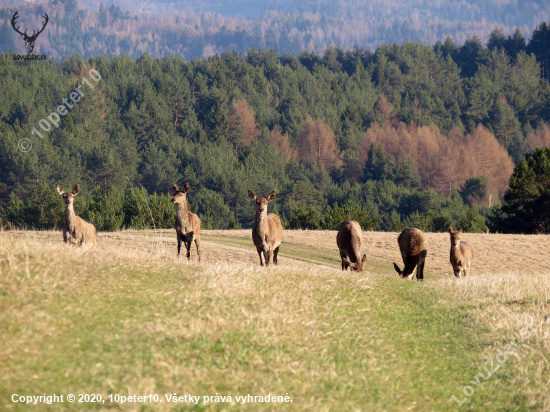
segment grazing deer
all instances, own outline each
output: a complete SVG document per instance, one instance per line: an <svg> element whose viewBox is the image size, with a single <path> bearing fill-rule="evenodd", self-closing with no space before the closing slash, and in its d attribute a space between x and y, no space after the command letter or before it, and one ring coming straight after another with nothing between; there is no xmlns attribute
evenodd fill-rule
<svg viewBox="0 0 550 412"><path fill-rule="evenodd" d="M195 242L199 264L201 259L200 244L200 230L201 222L198 216L188 210L186 193L190 190L190 186L187 182L180 191L175 183L173 186L175 193L172 201L175 205L176 209L175 231L176 230L178 245L178 256L180 255L181 245L184 241L187 253L188 262L191 258L191 246L194 239Z"/></svg>
<svg viewBox="0 0 550 412"><path fill-rule="evenodd" d="M61 186L57 185L57 191L63 198L65 205L63 236L65 243L82 245L84 243L88 243L95 247L97 236L95 226L91 223L85 221L75 214L73 203L74 201L74 197L80 192L80 188L79 184L74 187L72 192L64 192Z"/></svg>
<svg viewBox="0 0 550 412"><path fill-rule="evenodd" d="M361 250L362 236L362 230L358 222L350 220L340 224L336 239L340 254L342 266L342 270L347 270L348 266L351 271L363 271L364 265L367 259L366 253L365 253L360 261L359 259Z"/></svg>
<svg viewBox="0 0 550 412"><path fill-rule="evenodd" d="M473 251L471 246L465 242L461 241L460 237L463 232L462 227L458 227L458 231L454 232L451 226L449 229L451 243L450 256L450 262L453 268L456 278L465 277L469 274L471 263L473 256Z"/></svg>
<svg viewBox="0 0 550 412"><path fill-rule="evenodd" d="M398 242L404 265L405 266L402 272L396 263L394 263L394 267L400 276L407 279L413 279L415 270L416 268L416 279L421 281L423 278L423 273L425 261L427 254L427 242L423 232L415 228L405 228L398 237Z"/></svg>
<svg viewBox="0 0 550 412"><path fill-rule="evenodd" d="M272 191L266 198L257 196L252 190L248 190L248 195L255 203L255 219L254 226L252 230L252 238L260 258L261 267L267 266L271 263L277 264L277 257L280 245L283 238L283 230L282 225L278 216L272 213L267 213L267 207L268 203L275 198L276 192Z"/></svg>

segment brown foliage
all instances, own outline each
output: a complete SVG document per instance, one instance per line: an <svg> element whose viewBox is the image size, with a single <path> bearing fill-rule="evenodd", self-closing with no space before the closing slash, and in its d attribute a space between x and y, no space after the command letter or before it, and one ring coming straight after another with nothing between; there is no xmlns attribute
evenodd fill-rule
<svg viewBox="0 0 550 412"><path fill-rule="evenodd" d="M283 153L286 157L287 162L292 158L296 156L296 150L290 147L290 142L287 135L282 133L282 130L280 126L276 124L273 128L270 133L270 138L275 146L279 152Z"/></svg>
<svg viewBox="0 0 550 412"><path fill-rule="evenodd" d="M533 147L550 147L550 126L545 125L534 133L528 135L527 140L529 145Z"/></svg>
<svg viewBox="0 0 550 412"><path fill-rule="evenodd" d="M233 101L228 119L228 123L231 130L232 139L235 143L239 143L244 146L250 146L252 142L257 141L260 134L254 111L249 107L247 102L243 99Z"/></svg>
<svg viewBox="0 0 550 412"><path fill-rule="evenodd" d="M314 121L308 116L302 126L298 139L298 156L306 163L310 165L317 163L319 167L329 170L334 167L342 167L342 156L338 149L334 134L330 128L319 118Z"/></svg>
<svg viewBox="0 0 550 412"><path fill-rule="evenodd" d="M371 144L380 145L386 156L391 155L400 163L408 157L415 161L417 166L417 173L424 187L428 189L433 189L441 193L450 194L453 189L459 189L469 178L485 175L489 176L488 193L488 199L489 204L507 189L509 177L513 171L514 164L504 147L500 145L494 135L487 129L483 125L479 124L473 133L464 135L462 131L458 129L452 130L447 137L442 136L437 126L423 126L407 125L400 123L395 126L388 122L383 126L377 123L364 134L359 151L361 161L364 166ZM544 136L548 136L550 143L550 128L546 132L532 138L542 142Z"/></svg>

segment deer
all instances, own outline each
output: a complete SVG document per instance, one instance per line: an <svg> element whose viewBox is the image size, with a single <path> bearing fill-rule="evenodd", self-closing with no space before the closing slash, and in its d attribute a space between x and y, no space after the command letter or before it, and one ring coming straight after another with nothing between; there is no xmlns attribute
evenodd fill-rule
<svg viewBox="0 0 550 412"><path fill-rule="evenodd" d="M34 49L35 42L38 36L44 29L49 21L49 17L46 13L44 14L45 22L43 23L43 27L36 32L36 30L33 30L33 34L30 36L27 35L27 29L23 33L18 30L20 26L16 27L16 21L18 17L18 11L16 11L13 16L11 21L13 29L19 34L20 34L22 38L26 44L26 50L28 54L32 53Z"/></svg>
<svg viewBox="0 0 550 412"><path fill-rule="evenodd" d="M267 197L259 197L249 188L248 195L255 203L255 219L252 231L252 238L260 259L260 263L262 267L267 266L271 263L277 265L277 257L283 237L283 228L278 216L273 213L267 213L268 203L275 198L276 191L272 191Z"/></svg>
<svg viewBox="0 0 550 412"><path fill-rule="evenodd" d="M413 278L416 270L416 279L422 282L425 261L427 254L427 242L425 236L421 230L414 228L405 228L398 237L398 243L405 268L401 271L399 267L394 261L394 267L397 272L402 278L411 279Z"/></svg>
<svg viewBox="0 0 550 412"><path fill-rule="evenodd" d="M451 245L450 254L450 262L453 268L454 274L457 278L466 277L469 273L471 264L473 257L473 251L471 246L465 242L461 241L460 238L463 232L462 227L459 227L457 232L453 231L452 227L449 227Z"/></svg>
<svg viewBox="0 0 550 412"><path fill-rule="evenodd" d="M351 271L355 271L362 272L367 258L366 254L363 255L361 260L359 259L361 250L362 236L362 229L358 222L353 220L349 220L340 224L336 239L340 253L342 268L342 270L347 270L349 266Z"/></svg>
<svg viewBox="0 0 550 412"><path fill-rule="evenodd" d="M187 199L186 193L190 190L190 186L187 182L180 191L175 183L173 186L175 192L172 201L175 205L176 211L175 227L178 245L177 249L179 258L180 254L181 246L184 242L187 252L186 256L189 262L191 259L191 248L193 240L195 243L199 265L201 260L200 241L200 237L201 219L195 214L188 210Z"/></svg>
<svg viewBox="0 0 550 412"><path fill-rule="evenodd" d="M80 185L77 184L74 188L72 192L64 192L61 186L57 185L57 191L63 198L65 204L65 208L63 232L63 238L65 243L72 244L76 244L81 246L85 243L90 244L94 247L96 246L97 234L95 226L91 223L84 220L75 214L73 202L75 197L80 191Z"/></svg>

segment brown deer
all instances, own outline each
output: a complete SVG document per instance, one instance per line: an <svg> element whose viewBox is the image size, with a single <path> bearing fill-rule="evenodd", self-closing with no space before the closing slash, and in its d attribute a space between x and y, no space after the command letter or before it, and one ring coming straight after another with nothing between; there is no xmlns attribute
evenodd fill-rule
<svg viewBox="0 0 550 412"><path fill-rule="evenodd" d="M365 253L360 261L359 259L361 250L362 236L362 229L358 222L350 220L340 224L336 239L340 254L342 266L342 270L347 270L348 266L351 271L363 271L364 265L367 259L366 253Z"/></svg>
<svg viewBox="0 0 550 412"><path fill-rule="evenodd" d="M179 258L182 242L184 242L187 252L186 256L190 262L191 256L191 247L194 239L195 242L199 264L201 260L200 243L200 230L201 222L198 216L188 210L186 193L190 190L190 186L187 182L180 191L175 183L173 186L175 193L172 201L175 205L176 209L175 231L176 230L178 245L178 256Z"/></svg>
<svg viewBox="0 0 550 412"><path fill-rule="evenodd" d="M452 227L449 227L450 238L451 242L450 257L450 262L453 268L454 273L457 278L466 277L469 273L473 255L473 251L471 246L465 242L461 241L460 237L463 232L462 227L459 227L457 232L453 231Z"/></svg>
<svg viewBox="0 0 550 412"><path fill-rule="evenodd" d="M79 184L74 187L72 192L64 192L61 186L57 185L57 191L63 198L65 205L63 236L65 243L81 245L84 243L90 244L95 247L96 243L97 235L95 226L91 223L85 221L75 214L73 202L74 202L74 197L80 192L80 188Z"/></svg>
<svg viewBox="0 0 550 412"><path fill-rule="evenodd" d="M415 228L405 228L398 237L398 242L404 265L405 265L404 269L401 271L398 265L394 262L394 267L400 276L407 279L413 279L415 270L416 268L416 279L421 281L423 278L423 273L425 261L427 254L427 242L423 232Z"/></svg>
<svg viewBox="0 0 550 412"><path fill-rule="evenodd" d="M278 216L272 213L267 212L268 203L275 198L276 192L272 191L267 197L257 197L253 190L248 190L248 195L255 203L255 219L254 226L252 230L252 238L260 258L261 267L267 266L271 263L277 264L277 257L280 245L283 238L283 228Z"/></svg>

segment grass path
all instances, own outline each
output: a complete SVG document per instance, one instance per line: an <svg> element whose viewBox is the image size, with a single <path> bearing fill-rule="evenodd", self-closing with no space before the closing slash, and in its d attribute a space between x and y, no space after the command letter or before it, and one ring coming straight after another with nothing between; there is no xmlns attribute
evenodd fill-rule
<svg viewBox="0 0 550 412"><path fill-rule="evenodd" d="M69 248L50 238L15 237L0 232L0 371L0 410L53 410L196 411L200 410L299 411L511 411L548 410L548 334L546 325L536 332L496 374L480 385L461 408L450 398L453 394L462 399L462 389L482 368L491 354L515 336L531 315L536 321L548 319L550 301L543 278L535 279L538 290L516 288L513 277L503 278L507 285L492 279L479 278L468 283L443 280L422 283L401 281L396 276L371 272L357 274L297 261L262 270L255 265L231 262L200 265L176 263L172 256L143 254L142 249L130 250L127 245L137 242L132 235L95 250ZM83 403L27 406L9 401L13 393L30 395L61 393L98 393L106 400L110 394L131 395L159 394L163 403ZM203 395L232 395L234 403L167 404L164 393ZM280 404L258 403L235 404L235 395L289 395L293 402ZM251 246L210 236L203 241L232 245L229 249ZM331 265L304 244L308 259Z"/></svg>

